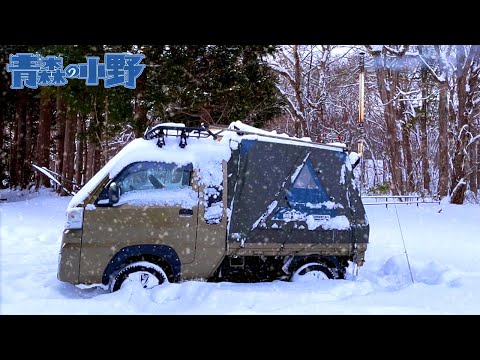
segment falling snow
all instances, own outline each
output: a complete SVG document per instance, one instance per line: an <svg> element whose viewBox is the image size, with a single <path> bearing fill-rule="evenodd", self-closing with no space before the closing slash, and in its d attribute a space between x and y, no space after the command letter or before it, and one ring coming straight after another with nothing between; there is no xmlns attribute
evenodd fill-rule
<svg viewBox="0 0 480 360"><path fill-rule="evenodd" d="M346 280L325 280L318 283L292 283L280 281L242 284L193 281L158 286L148 290L128 286L115 293L96 287L79 287L58 281L56 277L58 255L66 205L72 197L59 197L49 192L21 196L8 196L8 201L0 204L0 257L1 261L0 282L0 313L5 314L480 314L478 260L476 254L480 253L480 243L476 240L480 231L480 205L427 204L418 206L403 205L396 207L366 206L371 227L370 242L365 265L359 269L358 277L354 278L350 267ZM405 256L401 232L409 255L414 283L412 282ZM397 211L402 231L398 226Z"/></svg>

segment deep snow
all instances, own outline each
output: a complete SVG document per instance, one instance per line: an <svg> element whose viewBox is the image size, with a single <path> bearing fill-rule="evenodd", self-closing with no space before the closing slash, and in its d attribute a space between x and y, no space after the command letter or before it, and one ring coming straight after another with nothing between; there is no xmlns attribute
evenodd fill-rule
<svg viewBox="0 0 480 360"><path fill-rule="evenodd" d="M0 313L5 314L480 314L480 271L476 257L480 252L480 206L433 204L386 206L374 205L366 207L371 229L370 243L367 252L365 265L359 269L356 279L350 272L348 280L327 280L311 283L291 283L278 281L252 284L222 283L208 283L201 281L189 281L177 284L166 284L147 290L127 286L114 294L98 288L83 289L58 281L56 276L59 247L66 209L71 197L59 197L46 190L32 194L23 194L1 190L8 201L0 203ZM415 283L411 282L396 212L398 213Z"/></svg>

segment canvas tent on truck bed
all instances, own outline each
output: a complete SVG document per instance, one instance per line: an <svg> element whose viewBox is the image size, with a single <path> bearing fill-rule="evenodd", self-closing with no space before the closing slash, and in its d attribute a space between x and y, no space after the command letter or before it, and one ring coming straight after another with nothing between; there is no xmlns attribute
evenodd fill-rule
<svg viewBox="0 0 480 360"><path fill-rule="evenodd" d="M349 263L363 266L369 233L369 224L353 177L349 154L344 146L319 144L263 131L235 121L228 129L214 128L188 128L178 124L160 124L146 131L145 139L137 139L127 145L77 193L70 203L67 212L67 223L63 236L58 279L76 284L99 284L117 290L130 280L141 282L144 287L151 287L167 280L171 282L199 278L211 280L243 281L296 280L311 278L344 278Z"/></svg>

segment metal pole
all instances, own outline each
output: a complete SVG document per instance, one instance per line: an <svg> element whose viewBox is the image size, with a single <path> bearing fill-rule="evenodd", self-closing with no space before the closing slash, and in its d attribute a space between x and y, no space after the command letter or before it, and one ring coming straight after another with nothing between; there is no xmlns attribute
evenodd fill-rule
<svg viewBox="0 0 480 360"><path fill-rule="evenodd" d="M360 126L363 126L364 122L364 84L365 66L365 62L364 58L365 54L364 52L360 52L359 57L360 55L359 62L359 68L360 72L359 77L359 117L358 122Z"/></svg>
<svg viewBox="0 0 480 360"><path fill-rule="evenodd" d="M360 169L361 173L360 180L360 193L362 193L363 184L364 180L364 161L363 157L364 147L364 85L365 61L364 59L365 53L360 51L359 56L359 107L358 128L359 126L360 137L358 141L358 153L360 157L361 164Z"/></svg>

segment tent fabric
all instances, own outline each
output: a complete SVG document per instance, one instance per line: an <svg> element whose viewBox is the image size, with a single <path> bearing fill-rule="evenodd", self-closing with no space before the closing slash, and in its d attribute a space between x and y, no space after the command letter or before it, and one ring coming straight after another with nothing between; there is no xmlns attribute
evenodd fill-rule
<svg viewBox="0 0 480 360"><path fill-rule="evenodd" d="M241 241L245 243L264 243L268 242L281 244L294 243L358 243L367 242L369 227L359 193L351 180L353 176L347 165L347 153L320 148L255 140L242 140L237 149L232 151L232 155L227 165L228 177L228 207L231 212L228 229L229 241ZM282 217L286 212L290 214L313 215L326 215L332 217L345 216L350 223L351 229L342 230L336 229L327 229L321 226L310 231L304 218L286 221ZM303 167L292 182L292 176L303 163ZM318 205L329 201L330 206Z"/></svg>

